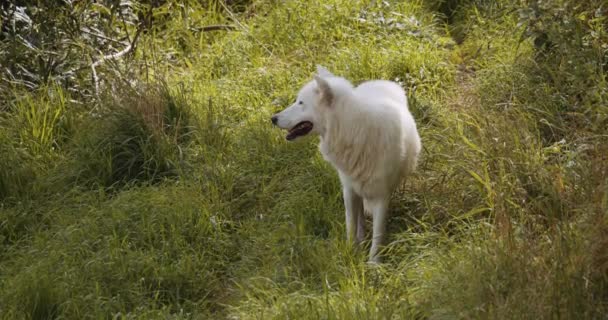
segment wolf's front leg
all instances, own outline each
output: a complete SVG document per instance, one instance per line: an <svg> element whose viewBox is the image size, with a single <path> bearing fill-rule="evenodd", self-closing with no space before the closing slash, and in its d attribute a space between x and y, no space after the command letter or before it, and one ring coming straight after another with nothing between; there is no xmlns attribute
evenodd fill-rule
<svg viewBox="0 0 608 320"><path fill-rule="evenodd" d="M373 217L373 227L372 242L370 252L369 261L373 263L377 263L381 262L379 252L384 242L386 234L386 225L388 217L388 211L389 199L381 199L369 200L365 199L369 206L368 210L372 213Z"/></svg>
<svg viewBox="0 0 608 320"><path fill-rule="evenodd" d="M352 189L348 187L344 187L343 193L345 208L346 227L347 239L348 242L358 244L358 240L356 236L359 217L363 215L363 201L362 197L355 193Z"/></svg>

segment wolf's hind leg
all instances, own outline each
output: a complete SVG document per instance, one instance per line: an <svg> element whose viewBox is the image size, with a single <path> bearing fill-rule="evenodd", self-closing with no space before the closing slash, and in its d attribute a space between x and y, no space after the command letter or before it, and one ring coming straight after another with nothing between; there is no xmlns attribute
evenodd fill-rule
<svg viewBox="0 0 608 320"><path fill-rule="evenodd" d="M381 258L379 254L381 247L384 243L385 238L386 234L386 225L388 217L388 210L389 200L387 199L379 198L381 199L367 200L366 201L369 205L369 209L373 216L373 231L371 249L370 247L369 261L373 263L377 263L381 262Z"/></svg>
<svg viewBox="0 0 608 320"><path fill-rule="evenodd" d="M357 220L357 222L356 243L359 244L365 239L365 219L364 210L361 210L358 215Z"/></svg>
<svg viewBox="0 0 608 320"><path fill-rule="evenodd" d="M358 237L358 223L359 217L363 215L363 201L362 197L355 193L351 188L345 187L343 191L344 202L345 206L345 212L347 240L351 243L357 243Z"/></svg>

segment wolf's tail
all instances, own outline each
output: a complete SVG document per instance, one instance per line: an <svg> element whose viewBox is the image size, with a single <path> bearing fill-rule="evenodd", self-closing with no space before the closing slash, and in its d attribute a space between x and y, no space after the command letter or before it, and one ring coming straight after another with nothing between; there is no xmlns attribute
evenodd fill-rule
<svg viewBox="0 0 608 320"><path fill-rule="evenodd" d="M421 150L421 143L420 139L417 134L414 139L407 144L406 150L405 161L403 171L404 169L404 175L403 173L404 178L405 178L412 174L416 170Z"/></svg>

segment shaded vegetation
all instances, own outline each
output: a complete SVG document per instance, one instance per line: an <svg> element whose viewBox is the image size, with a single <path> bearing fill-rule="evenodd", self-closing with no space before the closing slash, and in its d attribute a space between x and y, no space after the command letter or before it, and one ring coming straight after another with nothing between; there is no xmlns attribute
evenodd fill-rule
<svg viewBox="0 0 608 320"><path fill-rule="evenodd" d="M608 32L607 8L602 1L449 1L168 1L109 1L12 1L1 4L0 66L0 314L3 319L97 318L138 319L189 319L212 318L249 319L440 319L449 318L600 319L608 312ZM407 91L424 146L418 173L393 195L387 263L374 268L364 264L366 250L356 251L345 244L341 190L335 171L319 156L316 137L289 144L269 122L270 115L289 104L300 85L309 80L317 63L357 83L374 77L398 81Z"/></svg>

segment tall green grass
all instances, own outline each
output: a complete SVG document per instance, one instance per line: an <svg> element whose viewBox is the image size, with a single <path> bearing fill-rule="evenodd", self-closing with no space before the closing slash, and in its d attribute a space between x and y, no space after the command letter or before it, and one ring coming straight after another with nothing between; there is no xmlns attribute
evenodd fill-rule
<svg viewBox="0 0 608 320"><path fill-rule="evenodd" d="M118 84L101 93L95 105L83 105L57 86L31 93L14 90L0 116L0 310L3 319L94 318L141 319L288 319L601 318L608 310L607 247L608 177L604 125L605 76L599 72L604 59L594 42L572 61L579 69L555 68L577 48L558 37L559 20L544 30L561 45L557 54L548 55L526 35L521 15L529 6L509 1L368 2L335 0L272 2L168 2L157 9L163 25L142 37L132 68L146 67L147 77L134 85ZM387 263L376 267L365 265L366 247L355 251L345 243L341 189L335 171L321 158L313 136L291 144L269 122L270 115L290 104L300 86L310 79L317 63L358 83L369 78L390 78L406 88L424 145L419 169L392 197ZM237 29L203 32L197 26L230 23ZM591 33L601 21L595 21L580 30ZM577 13L594 11L593 2Z"/></svg>

